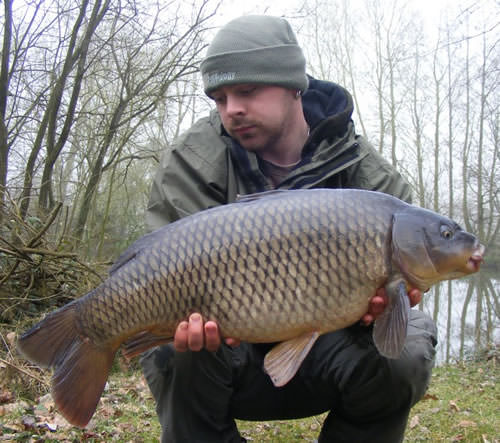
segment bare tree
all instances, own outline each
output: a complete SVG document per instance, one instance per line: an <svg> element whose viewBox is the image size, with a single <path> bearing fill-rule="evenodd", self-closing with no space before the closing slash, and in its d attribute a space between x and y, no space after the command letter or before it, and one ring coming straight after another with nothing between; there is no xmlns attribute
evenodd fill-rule
<svg viewBox="0 0 500 443"><path fill-rule="evenodd" d="M108 86L113 92L114 101L111 97L102 105L108 108L101 129L103 136L98 145L97 155L90 167L90 175L76 220L74 236L81 239L95 192L103 172L113 167L114 162L120 158L124 147L129 141L131 136L149 117L163 101L166 93L171 85L185 76L189 76L198 70L197 61L204 44L199 35L211 15L206 13L207 2L203 2L191 22L182 30L181 25L181 16L178 10L172 17L168 28L162 29L162 45L157 43L156 24L161 13L167 11L161 7L151 19L151 27L146 29L137 22L131 27L125 27L128 31L122 43L118 43L116 37L111 43L109 53L113 71L119 74ZM110 158L105 162L107 154Z"/></svg>
<svg viewBox="0 0 500 443"><path fill-rule="evenodd" d="M3 207L5 191L7 180L8 160L9 148L8 135L6 123L7 105L7 100L9 88L9 65L10 49L12 34L12 0L4 0L4 27L0 71L0 208ZM0 224L3 217L2 212L0 212Z"/></svg>
<svg viewBox="0 0 500 443"><path fill-rule="evenodd" d="M41 179L41 185L39 199L39 208L45 211L49 210L54 204L52 175L54 169L54 165L66 143L71 128L75 119L75 113L85 72L87 68L87 55L92 38L97 28L104 18L110 6L110 0L97 0L94 4L84 27L83 26L90 0L82 0L78 14L71 31L69 44L65 56L61 74L54 85L46 110L47 116L46 151L45 162ZM73 76L70 97L64 113L62 127L59 127L62 102L70 74L76 68Z"/></svg>
<svg viewBox="0 0 500 443"><path fill-rule="evenodd" d="M411 105L411 115L414 137L415 150L416 176L414 183L414 188L418 197L418 202L420 206L425 207L425 194L424 165L424 132L425 128L424 121L425 121L424 108L421 104L420 93L421 95L421 61L419 47L420 42L415 41L415 67L413 75Z"/></svg>
<svg viewBox="0 0 500 443"><path fill-rule="evenodd" d="M71 201L69 215L74 214L75 220L74 235L80 239L103 173L113 169L115 162L120 162L123 151L133 137L165 101L171 85L197 71L197 63L204 45L203 34L219 6L210 0L194 0L191 6L173 0L167 3L147 4L138 0L124 3L117 0L85 0L79 3L62 0L50 4L40 1L12 11L12 1L4 2L4 37L0 83L0 198L7 184L8 162L11 158L11 195L17 195L22 216L33 210L43 216L59 200L66 200L70 191L80 200ZM76 169L82 171L80 178L75 175ZM36 205L34 198L39 191Z"/></svg>
<svg viewBox="0 0 500 443"><path fill-rule="evenodd" d="M16 51L23 54L26 60L40 55L45 62L53 58L51 67L43 67L41 74L46 77L37 79L33 86L36 106L25 109L24 119L36 122L41 112L38 124L32 129L34 137L24 172L24 185L19 199L22 216L26 215L30 204L35 170L42 148L46 148L45 164L41 180L41 189L39 203L41 209L48 210L53 202L51 177L53 166L65 144L72 126L82 80L86 65L86 57L91 38L109 7L109 0L102 4L100 0L94 3L90 16L87 21L87 10L90 0L83 0L76 10L71 5L67 10L62 3L57 10L41 8L41 2L31 10L32 16L28 26L19 28L24 37ZM69 33L61 35L57 42L44 39L45 31L59 22L58 30L64 27L64 19L71 18L76 12L76 18ZM28 65L19 72L18 84L25 84L33 74ZM67 83L73 81L69 101L65 103L64 98L67 94ZM61 70L58 66L59 56L66 44L65 57L62 61ZM36 93L36 86L40 87ZM44 99L48 94L48 101ZM76 74L72 73L76 68Z"/></svg>

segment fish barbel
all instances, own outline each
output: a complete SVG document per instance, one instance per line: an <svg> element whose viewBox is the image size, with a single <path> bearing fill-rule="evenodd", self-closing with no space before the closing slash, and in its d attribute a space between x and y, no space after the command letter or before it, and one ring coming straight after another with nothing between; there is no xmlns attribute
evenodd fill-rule
<svg viewBox="0 0 500 443"><path fill-rule="evenodd" d="M30 360L42 366L53 367L52 392L56 405L70 423L83 427L88 423L96 408L118 348L124 343L124 354L129 358L157 345L172 341L177 324L194 312L218 323L222 335L250 342L280 342L265 356L265 369L276 386L282 386L291 379L319 335L346 327L358 321L368 310L370 300L378 288L385 286L390 305L374 324L374 342L381 355L397 359L404 345L409 312L407 289L412 286L424 291L439 281L456 278L478 271L484 249L473 235L462 230L455 222L434 212L413 206L383 193L359 190L317 189L272 192L247 196L239 202L214 208L183 218L141 238L119 257L104 282L86 295L49 314L19 339L17 348Z"/></svg>

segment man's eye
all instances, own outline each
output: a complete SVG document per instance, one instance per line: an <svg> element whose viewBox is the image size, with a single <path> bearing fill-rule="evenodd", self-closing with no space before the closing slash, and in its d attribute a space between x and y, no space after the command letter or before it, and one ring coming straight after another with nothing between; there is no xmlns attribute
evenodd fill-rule
<svg viewBox="0 0 500 443"><path fill-rule="evenodd" d="M252 87L248 88L242 89L239 91L241 95L249 95L253 93L257 88L255 87Z"/></svg>

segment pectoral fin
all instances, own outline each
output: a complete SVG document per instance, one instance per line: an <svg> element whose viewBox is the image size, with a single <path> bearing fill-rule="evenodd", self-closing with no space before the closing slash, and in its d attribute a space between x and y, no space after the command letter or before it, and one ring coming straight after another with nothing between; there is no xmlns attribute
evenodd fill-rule
<svg viewBox="0 0 500 443"><path fill-rule="evenodd" d="M272 348L266 355L264 361L264 368L276 387L284 386L294 376L315 342L319 336L319 333L314 331L281 343Z"/></svg>
<svg viewBox="0 0 500 443"><path fill-rule="evenodd" d="M406 283L402 280L397 280L390 283L386 286L386 291L389 298L389 304L381 316L377 318L374 325L373 334L374 342L380 354L386 357L395 359L399 357L403 349L407 335L408 323L410 312L410 304L406 289Z"/></svg>

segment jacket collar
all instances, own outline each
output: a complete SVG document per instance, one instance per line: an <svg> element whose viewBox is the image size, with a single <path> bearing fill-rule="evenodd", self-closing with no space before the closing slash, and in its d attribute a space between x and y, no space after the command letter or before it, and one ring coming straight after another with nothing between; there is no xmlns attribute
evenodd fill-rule
<svg viewBox="0 0 500 443"><path fill-rule="evenodd" d="M335 83L319 80L309 77L309 87L303 96L303 106L305 118L311 129L310 140L316 143L323 139L336 137L346 132L349 123L353 112L353 101L351 96L347 90Z"/></svg>

